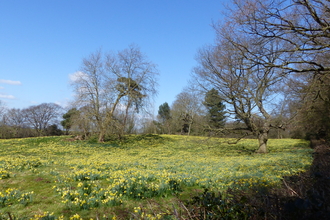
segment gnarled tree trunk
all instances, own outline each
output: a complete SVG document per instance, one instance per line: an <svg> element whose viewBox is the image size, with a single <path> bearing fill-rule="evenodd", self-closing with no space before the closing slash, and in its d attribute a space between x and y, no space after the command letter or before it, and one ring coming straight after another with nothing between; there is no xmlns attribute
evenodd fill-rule
<svg viewBox="0 0 330 220"><path fill-rule="evenodd" d="M267 153L267 149L268 135L268 131L261 131L258 135L259 147L257 151L255 152L260 153Z"/></svg>
<svg viewBox="0 0 330 220"><path fill-rule="evenodd" d="M100 131L98 139L98 143L103 143L104 141L105 136L105 132L104 131Z"/></svg>

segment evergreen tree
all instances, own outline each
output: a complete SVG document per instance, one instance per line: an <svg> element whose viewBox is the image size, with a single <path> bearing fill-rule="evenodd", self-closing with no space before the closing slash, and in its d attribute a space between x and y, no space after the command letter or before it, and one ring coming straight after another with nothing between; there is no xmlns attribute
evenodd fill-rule
<svg viewBox="0 0 330 220"><path fill-rule="evenodd" d="M158 114L163 122L164 122L170 119L171 117L170 112L170 108L167 102L163 103L163 104L159 106Z"/></svg>
<svg viewBox="0 0 330 220"><path fill-rule="evenodd" d="M66 113L62 116L64 120L61 121L61 124L66 131L67 134L70 129L74 121L73 122L73 117L80 112L75 108L73 108L71 109Z"/></svg>
<svg viewBox="0 0 330 220"><path fill-rule="evenodd" d="M167 131L165 132L170 133L171 133L170 124L171 115L171 111L169 106L167 102L166 102L159 106L158 114L160 118L163 125L164 129L162 129L164 134L165 127Z"/></svg>
<svg viewBox="0 0 330 220"><path fill-rule="evenodd" d="M208 123L208 124L211 128L218 129L224 127L225 123L225 106L222 101L221 97L216 89L213 88L207 92L205 96L205 99L203 103L207 110L207 115L206 115Z"/></svg>

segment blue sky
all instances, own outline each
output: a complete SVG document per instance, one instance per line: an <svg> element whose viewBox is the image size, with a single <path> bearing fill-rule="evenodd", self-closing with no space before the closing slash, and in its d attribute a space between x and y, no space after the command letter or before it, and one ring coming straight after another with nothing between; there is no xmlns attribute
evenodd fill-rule
<svg viewBox="0 0 330 220"><path fill-rule="evenodd" d="M157 65L160 73L159 80L158 95L155 100L155 109L164 102L172 103L177 95L187 85L192 69L196 64L195 57L198 49L207 44L213 43L216 35L210 24L221 19L222 15L224 0L98 0L0 0L0 99L10 108L24 108L29 106L46 102L52 102L65 106L72 98L72 90L69 84L69 75L79 70L83 58L101 48L104 52L121 50L126 48L131 44L136 44L149 59Z"/></svg>

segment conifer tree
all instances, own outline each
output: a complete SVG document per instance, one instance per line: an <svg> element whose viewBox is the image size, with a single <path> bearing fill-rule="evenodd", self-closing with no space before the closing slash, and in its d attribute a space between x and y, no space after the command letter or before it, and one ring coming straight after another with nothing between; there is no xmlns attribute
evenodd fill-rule
<svg viewBox="0 0 330 220"><path fill-rule="evenodd" d="M166 130L167 133L171 133L170 129L171 111L171 110L167 102L166 102L159 106L158 114L161 120L163 127L166 128L167 132ZM162 129L164 134L164 129Z"/></svg>
<svg viewBox="0 0 330 220"><path fill-rule="evenodd" d="M225 117L226 119L225 112L225 106L222 101L221 97L216 89L213 88L207 92L205 96L205 99L203 103L207 110L207 115L206 115L208 123L209 126L214 129L218 129L224 127L225 123Z"/></svg>

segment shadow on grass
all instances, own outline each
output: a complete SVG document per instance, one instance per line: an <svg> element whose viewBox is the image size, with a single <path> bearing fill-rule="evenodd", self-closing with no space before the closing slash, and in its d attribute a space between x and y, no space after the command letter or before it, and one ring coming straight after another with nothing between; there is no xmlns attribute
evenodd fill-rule
<svg viewBox="0 0 330 220"><path fill-rule="evenodd" d="M86 141L89 145L89 146L96 147L107 147L122 148L126 148L130 146L134 146L134 145L138 144L141 146L149 146L153 145L154 146L163 144L167 142L171 142L174 140L169 137L164 137L159 135L151 134L143 134L139 135L130 135L122 136L121 139L117 139L119 138L115 136L108 136L104 143L98 143L97 141L97 137L92 137Z"/></svg>
<svg viewBox="0 0 330 220"><path fill-rule="evenodd" d="M226 198L220 193L208 192L207 190L203 193L196 196L184 203L188 216L195 216L191 219L291 219L330 219L330 149L328 144L317 142L313 144L314 152L314 158L313 163L309 171L298 175L284 177L282 187L275 189L271 189L267 192L257 186L253 190L247 191L232 190L230 189L225 192Z"/></svg>

